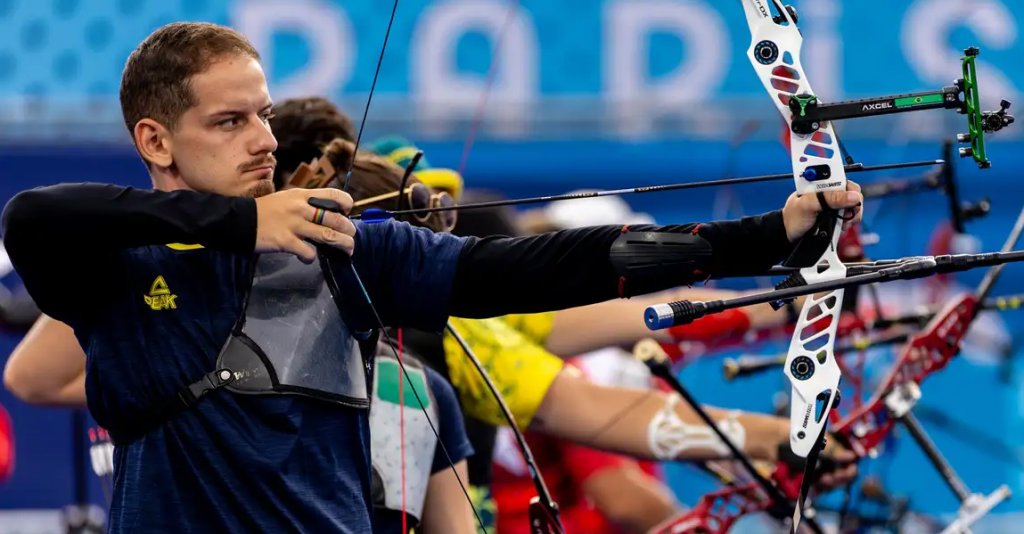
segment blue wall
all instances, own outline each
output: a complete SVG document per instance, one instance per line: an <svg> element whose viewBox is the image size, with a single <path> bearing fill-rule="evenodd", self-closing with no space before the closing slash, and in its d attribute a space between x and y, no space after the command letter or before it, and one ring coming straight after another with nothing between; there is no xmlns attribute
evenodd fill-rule
<svg viewBox="0 0 1024 534"><path fill-rule="evenodd" d="M489 95L485 137L508 142L534 138L641 141L728 136L740 118L776 118L744 54L751 40L739 2L703 0L522 0L508 31L503 30L514 2L502 0L404 0L399 4L377 86L377 95L369 123L372 130L415 134L416 139L463 140L469 117L474 115L495 50L500 51L499 70ZM49 0L28 2L0 1L0 137L14 139L71 137L79 140L120 139L123 133L117 100L119 76L130 51L155 27L178 20L199 20L231 24L247 35L264 56L272 93L277 97L318 94L343 102L352 113L360 109L372 82L393 3L386 1L294 0L188 0L180 2ZM801 12L805 69L822 99L835 100L942 88L958 75L958 56L966 46L980 46L981 94L988 107L1002 99L1019 100L1024 74L1016 65L1024 49L1018 26L1024 18L1024 4L1007 0L857 0L792 1ZM885 121L854 121L846 135L893 139L934 137L936 128L926 123L905 131Z"/></svg>

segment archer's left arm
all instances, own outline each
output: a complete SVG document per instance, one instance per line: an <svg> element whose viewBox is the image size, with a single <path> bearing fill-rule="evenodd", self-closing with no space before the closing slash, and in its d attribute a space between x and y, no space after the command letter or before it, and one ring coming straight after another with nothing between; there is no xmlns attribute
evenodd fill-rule
<svg viewBox="0 0 1024 534"><path fill-rule="evenodd" d="M484 317L565 309L660 291L690 284L711 274L738 271L760 272L782 261L792 249L780 210L767 214L730 221L666 226L640 225L627 227L605 226L565 230L521 238L469 238L460 255L452 291L450 314L461 317ZM665 250L654 263L638 267L631 264L633 254L646 252L651 247ZM638 240L649 242L672 241L670 246L633 245Z"/></svg>
<svg viewBox="0 0 1024 534"><path fill-rule="evenodd" d="M761 271L785 258L790 248L781 210L764 215L714 223L665 226L644 225L632 227L606 226L565 230L528 237L460 238L393 221L375 224L356 223L355 248L350 259L385 326L410 327L437 332L443 329L448 317L481 318L564 309L686 285L704 275L728 268L739 249L747 249L746 267ZM668 239L687 244L651 269L632 269L616 264L612 249L637 238ZM333 272L346 297L346 311L358 322L352 326L358 329L377 327L373 312L360 294L361 288L341 254L331 251ZM629 250L617 257L629 257Z"/></svg>
<svg viewBox="0 0 1024 534"><path fill-rule="evenodd" d="M856 183L847 181L847 191L827 191L817 195L790 196L782 210L734 220L669 226L637 225L625 227L606 226L565 230L522 238L469 238L460 255L452 290L449 314L461 317L484 317L565 309L592 304L608 300L652 293L690 284L711 275L761 273L786 258L803 235L815 226L819 214L825 209L852 209L853 215L846 225L859 223L863 198Z"/></svg>
<svg viewBox="0 0 1024 534"><path fill-rule="evenodd" d="M412 327L438 333L449 316L479 318L565 309L684 286L709 275L740 272L759 273L787 258L795 243L813 226L822 206L812 194L799 198L793 195L782 210L735 220L670 226L640 225L627 227L605 226L565 230L528 237L459 238L396 222L356 225L355 248L351 260L385 325ZM375 328L374 310L364 302L355 301L361 288L343 262L333 270L340 285L353 289L350 313L361 318L356 328ZM860 193L825 192L829 205L837 209L858 206L862 200ZM644 258L652 248L659 250L651 259ZM634 245L637 241L662 245Z"/></svg>

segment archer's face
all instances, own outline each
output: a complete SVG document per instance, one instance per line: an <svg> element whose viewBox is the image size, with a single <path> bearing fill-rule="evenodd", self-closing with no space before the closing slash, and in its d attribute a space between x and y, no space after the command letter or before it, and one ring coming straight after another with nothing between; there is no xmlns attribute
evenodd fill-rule
<svg viewBox="0 0 1024 534"><path fill-rule="evenodd" d="M193 77L191 87L197 103L182 115L177 128L171 134L173 159L181 179L193 190L217 193L232 196L262 196L274 192L272 179L276 162L272 153L278 146L268 124L272 105L264 73L258 60L242 55L228 55L216 61L204 72Z"/></svg>

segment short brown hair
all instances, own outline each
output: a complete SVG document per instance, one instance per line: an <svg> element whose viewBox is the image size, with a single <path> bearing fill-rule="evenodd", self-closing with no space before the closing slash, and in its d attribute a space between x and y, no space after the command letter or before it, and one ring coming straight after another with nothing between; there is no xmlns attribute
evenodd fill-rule
<svg viewBox="0 0 1024 534"><path fill-rule="evenodd" d="M325 147L334 139L340 139L354 143L356 136L356 131L352 120L327 99L319 97L289 99L275 106L273 116L270 122L270 127L278 142L278 148L273 152L278 163L275 169L274 182L277 190L282 189L288 177L303 163L307 163L320 156Z"/></svg>
<svg viewBox="0 0 1024 534"><path fill-rule="evenodd" d="M153 32L130 54L123 71L120 89L120 100L125 124L134 137L134 128L141 119L150 118L173 130L183 114L197 103L191 85L193 76L202 73L218 58L227 54L239 54L260 60L259 54L246 38L231 28L210 23L180 22L166 25Z"/></svg>

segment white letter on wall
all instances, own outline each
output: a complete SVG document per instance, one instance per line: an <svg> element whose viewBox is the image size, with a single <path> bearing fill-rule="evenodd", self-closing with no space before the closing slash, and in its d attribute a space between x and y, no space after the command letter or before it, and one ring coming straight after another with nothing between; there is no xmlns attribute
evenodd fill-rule
<svg viewBox="0 0 1024 534"><path fill-rule="evenodd" d="M843 69L842 40L838 25L842 8L838 0L817 0L801 3L800 24L805 37L802 62L808 77L813 80L813 87L816 94L824 102L835 102L843 99L842 73Z"/></svg>
<svg viewBox="0 0 1024 534"><path fill-rule="evenodd" d="M904 53L915 72L926 82L944 86L962 77L961 60L964 50L949 48L949 35L958 27L965 26L973 32L982 49L981 58L985 57L985 48L1008 49L1016 43L1017 29L1013 15L1002 2L995 0L975 0L968 2L960 0L917 0L905 14L901 34ZM993 65L979 58L977 65L982 91L982 106L986 109L998 109L997 105L1000 99L1016 101L1018 91L1008 77Z"/></svg>
<svg viewBox="0 0 1024 534"><path fill-rule="evenodd" d="M328 95L343 86L352 74L356 52L351 22L343 11L334 4L317 0L290 0L283 2L276 0L246 0L234 3L231 14L232 25L241 33L246 36L261 55L265 69L271 68L273 51L270 43L274 33L280 31L290 31L299 33L309 42L311 57L309 63L300 71L283 80L277 80L270 90L276 98L304 97L314 95ZM268 80L273 73L267 72Z"/></svg>
<svg viewBox="0 0 1024 534"><path fill-rule="evenodd" d="M622 133L640 134L650 129L652 118L657 115L694 111L694 104L708 99L719 87L732 63L729 34L718 12L696 0L624 0L612 3L605 11L605 26L608 35L603 44L604 62L602 69L605 90L618 118L618 127ZM690 54L674 71L655 83L647 82L649 35L655 31L672 32L687 44Z"/></svg>
<svg viewBox="0 0 1024 534"><path fill-rule="evenodd" d="M432 4L425 10L416 26L412 40L411 88L417 100L418 114L430 124L474 115L486 88L486 76L459 73L456 61L457 46L461 38L469 32L479 32L487 36L493 49L498 49L493 58L499 69L487 94L486 114L500 118L499 131L504 134L515 134L523 131L528 112L539 90L538 77L537 40L532 20L524 10L519 7L509 24L509 3L492 0L476 0Z"/></svg>

